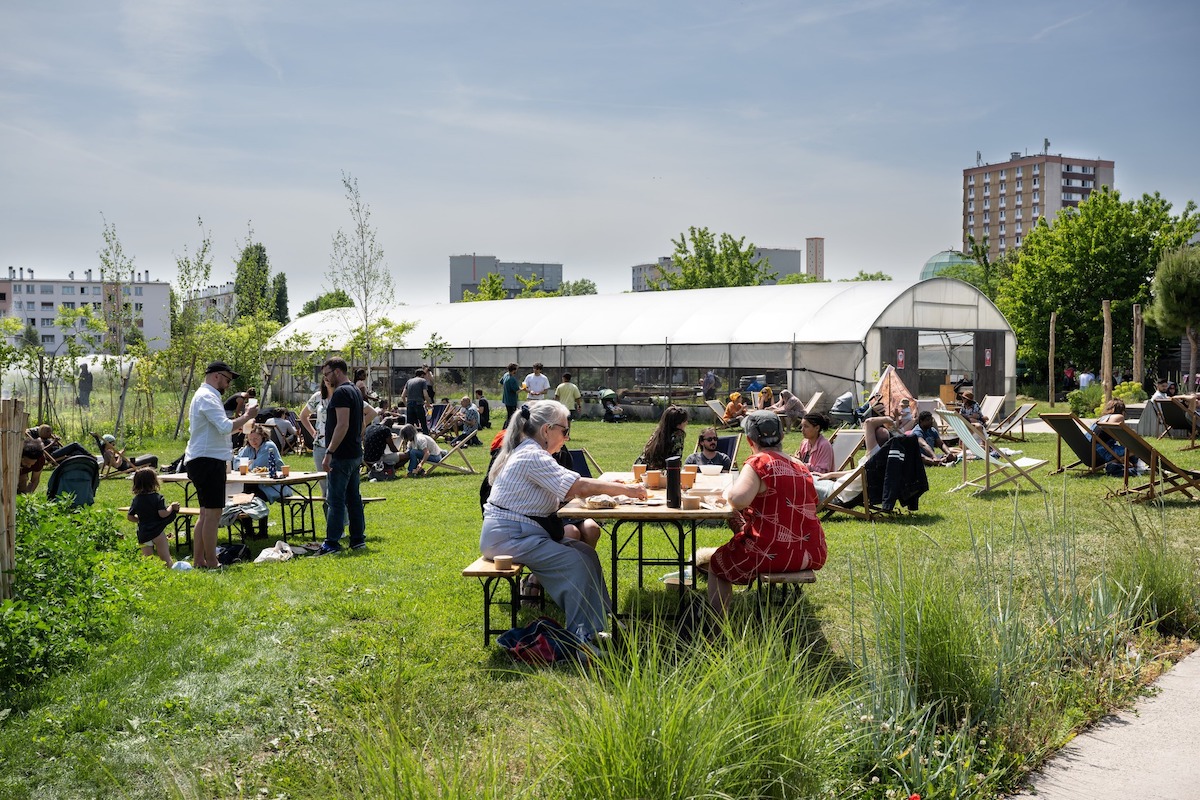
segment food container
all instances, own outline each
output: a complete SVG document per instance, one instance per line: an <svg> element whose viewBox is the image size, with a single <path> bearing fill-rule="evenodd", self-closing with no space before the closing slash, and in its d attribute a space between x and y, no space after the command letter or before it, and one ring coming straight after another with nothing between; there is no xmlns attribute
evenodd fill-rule
<svg viewBox="0 0 1200 800"><path fill-rule="evenodd" d="M497 555L493 557L493 563L496 569L503 570L507 570L511 568L513 563L513 557L510 555Z"/></svg>
<svg viewBox="0 0 1200 800"><path fill-rule="evenodd" d="M700 465L699 467L700 473L706 476L719 476L722 472L722 467L718 464L713 465Z"/></svg>
<svg viewBox="0 0 1200 800"><path fill-rule="evenodd" d="M681 510L699 510L702 496L690 494L686 494L681 499Z"/></svg>

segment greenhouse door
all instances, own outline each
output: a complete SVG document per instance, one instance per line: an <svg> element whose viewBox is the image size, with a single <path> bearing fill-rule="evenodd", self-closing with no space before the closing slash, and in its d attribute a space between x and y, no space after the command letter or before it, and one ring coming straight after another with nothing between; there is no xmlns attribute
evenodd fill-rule
<svg viewBox="0 0 1200 800"><path fill-rule="evenodd" d="M891 364L909 391L915 394L918 390L918 333L916 329L884 328L880 330L881 336L881 363L877 366L881 374L886 364Z"/></svg>
<svg viewBox="0 0 1200 800"><path fill-rule="evenodd" d="M999 331L975 331L974 336L974 384L973 389L977 400L981 401L985 395L1006 395L1005 385L1004 364L1005 358L1003 333Z"/></svg>

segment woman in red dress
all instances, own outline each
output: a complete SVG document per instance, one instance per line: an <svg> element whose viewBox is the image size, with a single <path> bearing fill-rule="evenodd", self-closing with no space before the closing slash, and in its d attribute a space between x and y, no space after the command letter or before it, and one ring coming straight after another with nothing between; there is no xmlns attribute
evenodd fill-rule
<svg viewBox="0 0 1200 800"><path fill-rule="evenodd" d="M826 559L826 543L823 530L816 514L817 496L812 478L806 466L783 453L781 424L776 414L762 411L750 414L743 422L743 429L753 452L735 481L725 492L725 500L740 512L731 523L735 531L734 538L714 552L709 563L708 598L715 610L724 615L734 584L747 584L760 572L791 572L807 569L821 569Z"/></svg>

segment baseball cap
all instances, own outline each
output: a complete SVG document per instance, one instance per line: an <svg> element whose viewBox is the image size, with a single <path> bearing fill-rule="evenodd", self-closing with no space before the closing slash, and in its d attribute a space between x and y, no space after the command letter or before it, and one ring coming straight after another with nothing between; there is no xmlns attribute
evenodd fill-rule
<svg viewBox="0 0 1200 800"><path fill-rule="evenodd" d="M209 374L221 372L228 372L236 380L240 375L234 371L225 361L213 361L207 366L205 374Z"/></svg>
<svg viewBox="0 0 1200 800"><path fill-rule="evenodd" d="M116 441L115 437L111 434L106 434L102 436L102 441L106 443L115 443Z"/></svg>
<svg viewBox="0 0 1200 800"><path fill-rule="evenodd" d="M769 447L777 445L782 441L782 434L781 425L778 417L774 412L766 411L755 411L743 419L742 427L748 438L752 438L761 445Z"/></svg>

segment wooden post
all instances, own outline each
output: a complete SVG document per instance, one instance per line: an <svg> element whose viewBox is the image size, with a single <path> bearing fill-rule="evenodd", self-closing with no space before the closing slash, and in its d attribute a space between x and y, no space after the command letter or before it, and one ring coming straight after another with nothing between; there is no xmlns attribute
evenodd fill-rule
<svg viewBox="0 0 1200 800"><path fill-rule="evenodd" d="M1140 304L1134 304L1133 309L1133 379L1140 384L1144 381L1145 376L1144 367L1144 321L1142 315L1142 309Z"/></svg>
<svg viewBox="0 0 1200 800"><path fill-rule="evenodd" d="M1106 405L1112 398L1112 348L1113 344L1112 327L1111 300L1102 301L1104 327L1101 359L1102 383L1104 391L1104 400Z"/></svg>
<svg viewBox="0 0 1200 800"><path fill-rule="evenodd" d="M28 414L24 411L20 401L12 399L0 400L0 600L9 599L12 593L11 574L15 561L16 515L16 497L19 484L19 470L21 450L24 443L24 432L28 426Z"/></svg>
<svg viewBox="0 0 1200 800"><path fill-rule="evenodd" d="M1049 406L1054 409L1056 393L1055 388L1057 374L1055 365L1056 333L1056 321L1057 313L1055 310L1051 315L1049 329L1049 362L1048 366L1049 386Z"/></svg>

